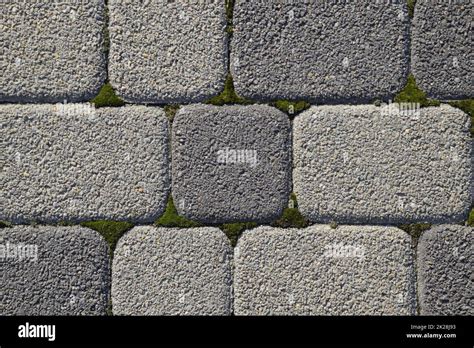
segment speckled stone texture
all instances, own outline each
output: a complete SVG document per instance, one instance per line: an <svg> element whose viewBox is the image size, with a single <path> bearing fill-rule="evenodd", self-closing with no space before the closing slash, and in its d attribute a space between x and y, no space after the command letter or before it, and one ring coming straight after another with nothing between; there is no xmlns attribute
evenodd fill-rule
<svg viewBox="0 0 474 348"><path fill-rule="evenodd" d="M305 229L283 229L267 227L261 227L243 233L235 249L234 308L236 315L414 315L416 308L414 261L410 236L404 232L393 227L351 226L339 226L336 230L326 225L314 225Z"/></svg>
<svg viewBox="0 0 474 348"><path fill-rule="evenodd" d="M0 315L105 315L110 295L110 275L108 247L104 239L95 231L77 226L66 227L44 226L16 226L11 228L4 228L0 230L0 272L2 276L2 281L0 295Z"/></svg>
<svg viewBox="0 0 474 348"><path fill-rule="evenodd" d="M203 101L217 94L223 89L227 71L227 44L225 2L221 0L131 1L109 0L110 16L110 51L109 74L111 83L122 98L130 102L145 103L174 103Z"/></svg>
<svg viewBox="0 0 474 348"><path fill-rule="evenodd" d="M152 221L164 212L170 185L168 151L168 122L161 108L139 106L95 109L88 104L52 105L0 105L0 147L2 172L0 176L2 195L0 202L0 220L22 223L34 220L45 222L94 220L99 219L145 222Z"/></svg>
<svg viewBox="0 0 474 348"><path fill-rule="evenodd" d="M241 96L257 100L286 99L301 99L317 103L326 102L357 102L370 101L376 98L389 98L401 90L406 82L408 67L408 18L406 1L376 2L372 0L342 1L312 1L308 0L288 1L270 1L240 0L235 3L233 19L234 29L231 44L231 69L236 91Z"/></svg>
<svg viewBox="0 0 474 348"><path fill-rule="evenodd" d="M290 123L288 117L277 109L263 105L241 106L231 106L194 105L181 108L173 121L172 152L172 191L175 204L179 213L188 218L208 223L217 223L242 221L272 221L280 216L288 201L291 182L291 144Z"/></svg>
<svg viewBox="0 0 474 348"><path fill-rule="evenodd" d="M106 67L103 43L103 29L105 25L104 0L76 1L71 0L57 1L38 0L34 1L16 0L2 0L0 8L0 84L0 102L57 102L66 100L70 102L87 101L96 96L106 77Z"/></svg>
<svg viewBox="0 0 474 348"><path fill-rule="evenodd" d="M231 273L232 251L228 239L219 229L210 227L187 229L157 228L146 226L134 228L120 239L114 254L112 278L113 276L112 292L113 310L115 315L230 315L232 307Z"/></svg>
<svg viewBox="0 0 474 348"><path fill-rule="evenodd" d="M468 115L459 110L444 104L440 107L418 109L419 114L399 112L393 105L380 107L370 105L350 106L329 106L313 107L295 118L293 131L294 165L294 191L297 196L301 213L313 221L374 224L393 224L423 222L441 223L462 221L466 219L472 203L472 184L470 122Z"/></svg>
<svg viewBox="0 0 474 348"><path fill-rule="evenodd" d="M417 0L413 22L411 59L412 69L418 85L430 97L440 99L454 99L473 98L474 94L474 39L472 25L472 20L474 16L474 2L466 0L457 1L427 0Z"/></svg>
<svg viewBox="0 0 474 348"><path fill-rule="evenodd" d="M418 244L418 273L420 309L422 315L474 315L474 227L455 225L441 225L426 231L421 237Z"/></svg>

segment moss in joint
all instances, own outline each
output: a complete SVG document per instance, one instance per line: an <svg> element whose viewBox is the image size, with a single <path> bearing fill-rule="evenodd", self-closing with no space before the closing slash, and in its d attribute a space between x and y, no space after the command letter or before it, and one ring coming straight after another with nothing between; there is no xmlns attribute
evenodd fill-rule
<svg viewBox="0 0 474 348"><path fill-rule="evenodd" d="M176 114L180 107L180 105L175 104L172 104L164 106L164 111L170 123L172 123Z"/></svg>
<svg viewBox="0 0 474 348"><path fill-rule="evenodd" d="M469 115L471 119L471 123L470 132L472 137L474 137L474 99L467 99L465 100L455 101L449 102L450 105L459 109L460 109Z"/></svg>
<svg viewBox="0 0 474 348"><path fill-rule="evenodd" d="M469 226L474 227L474 207L473 210L472 208L468 217L468 219L466 223Z"/></svg>
<svg viewBox="0 0 474 348"><path fill-rule="evenodd" d="M416 84L414 76L410 74L406 85L402 91L394 98L394 102L399 103L419 103L421 108L422 107L440 106L440 102L432 99L428 99L426 95Z"/></svg>
<svg viewBox="0 0 474 348"><path fill-rule="evenodd" d="M309 226L309 221L302 216L298 209L298 205L295 193L291 193L289 201L289 207L285 208L280 218L272 223L271 226L275 227L286 228L303 228Z"/></svg>
<svg viewBox="0 0 474 348"><path fill-rule="evenodd" d="M416 0L407 0L408 10L409 15L412 19L414 15L415 6L416 4Z"/></svg>
<svg viewBox="0 0 474 348"><path fill-rule="evenodd" d="M155 225L159 227L168 227L187 228L203 226L200 223L193 221L179 215L174 204L173 199L170 194L167 204L166 209L164 213L160 218L155 221Z"/></svg>
<svg viewBox="0 0 474 348"><path fill-rule="evenodd" d="M240 236L245 230L248 230L254 228L258 226L258 224L254 222L248 222L244 223L232 223L220 225L219 227L226 235L229 239L231 243L232 247L235 247Z"/></svg>
<svg viewBox="0 0 474 348"><path fill-rule="evenodd" d="M125 102L117 96L113 88L108 81L101 89L98 95L90 101L95 105L96 108L105 107L119 107L125 105Z"/></svg>
<svg viewBox="0 0 474 348"><path fill-rule="evenodd" d="M112 259L115 248L118 241L122 235L135 226L129 222L119 222L103 220L84 222L79 225L89 228L94 230L101 234L108 243L109 247L110 258Z"/></svg>
<svg viewBox="0 0 474 348"><path fill-rule="evenodd" d="M431 228L432 225L428 223L417 223L413 224L402 224L397 227L408 233L412 238L413 246L416 247L418 243L418 241L422 233L427 230Z"/></svg>
<svg viewBox="0 0 474 348"><path fill-rule="evenodd" d="M0 229L3 228L8 228L12 227L12 224L10 222L2 220L0 220Z"/></svg>
<svg viewBox="0 0 474 348"><path fill-rule="evenodd" d="M252 101L239 97L235 92L233 83L233 79L229 72L225 84L224 89L220 95L214 97L208 100L206 103L209 104L220 106L227 104L243 104L243 105L252 103Z"/></svg>
<svg viewBox="0 0 474 348"><path fill-rule="evenodd" d="M235 2L235 0L225 0L226 13L227 23L226 31L228 34L232 34L233 30L233 10Z"/></svg>
<svg viewBox="0 0 474 348"><path fill-rule="evenodd" d="M278 100L271 103L269 105L273 106L286 113L291 117L295 116L301 112L309 108L310 104L304 101L294 101L282 100Z"/></svg>

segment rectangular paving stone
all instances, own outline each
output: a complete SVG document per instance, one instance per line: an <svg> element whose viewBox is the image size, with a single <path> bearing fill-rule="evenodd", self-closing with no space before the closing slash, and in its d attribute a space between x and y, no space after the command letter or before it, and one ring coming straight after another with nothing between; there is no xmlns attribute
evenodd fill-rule
<svg viewBox="0 0 474 348"><path fill-rule="evenodd" d="M147 226L140 226L133 229L120 239L114 254L112 274L112 298L114 315L230 315L232 308L232 274L231 270L232 250L228 239L219 229L210 227L186 229L158 228Z"/></svg>
<svg viewBox="0 0 474 348"><path fill-rule="evenodd" d="M451 225L441 225L424 232L418 243L418 258L417 262L418 276L418 288L420 304L420 311L422 315L474 315L474 228L469 226Z"/></svg>
<svg viewBox="0 0 474 348"><path fill-rule="evenodd" d="M395 227L351 226L340 226L334 229L326 225L314 225L304 229L286 229L263 227L244 232L240 238L235 250L234 293L234 309L236 315L414 315L416 308L414 259L409 235Z"/></svg>
<svg viewBox="0 0 474 348"><path fill-rule="evenodd" d="M95 231L78 226L63 227L47 226L15 226L11 228L4 228L0 230L0 272L2 276L2 281L0 295L0 315L105 315L110 295L110 273L108 247L104 239Z"/></svg>
<svg viewBox="0 0 474 348"><path fill-rule="evenodd" d="M278 109L263 105L237 106L190 105L180 108L173 122L172 149L172 192L175 204L179 214L194 220L210 223L219 223L237 221L272 221L280 216L288 201L291 182L291 144L290 123L288 117Z"/></svg>
<svg viewBox="0 0 474 348"><path fill-rule="evenodd" d="M472 201L471 140L469 130L470 120L468 115L447 105L437 107L399 111L395 104L379 107L371 105L349 106L329 106L313 107L296 117L294 123L294 169L293 173L294 187L301 213L312 221L376 224L393 224L423 222L442 223L466 220Z"/></svg>
<svg viewBox="0 0 474 348"><path fill-rule="evenodd" d="M418 0L416 4L413 22L411 53L412 70L418 85L430 97L440 99L454 99L473 98L474 94L474 38L472 28L472 20L474 16L474 2L468 1Z"/></svg>
<svg viewBox="0 0 474 348"><path fill-rule="evenodd" d="M95 109L89 104L25 105L7 105L0 105L0 146L2 171L0 177L2 196L0 203L0 219L20 223L35 220L46 222L95 220L100 219L143 222L152 221L163 213L170 186L168 151L168 122L162 109L153 107L137 106Z"/></svg>
<svg viewBox="0 0 474 348"><path fill-rule="evenodd" d="M110 18L110 39L109 76L111 83L121 97L127 101L141 103L182 103L202 101L220 93L223 88L227 73L227 43L225 2L221 0L131 1L109 0Z"/></svg>
<svg viewBox="0 0 474 348"><path fill-rule="evenodd" d="M104 54L104 42L103 31L105 24L105 15L104 0L77 1L73 0L56 1L38 0L34 1L14 0L3 0L0 9L0 75L0 102L15 102L28 103L57 102L66 100L70 102L87 101L96 96L106 77L106 58Z"/></svg>
<svg viewBox="0 0 474 348"><path fill-rule="evenodd" d="M241 96L257 100L287 99L294 100L301 99L315 103L328 102L368 102L373 100L392 97L404 87L407 78L409 54L409 38L408 33L409 23L406 1L375 1L371 0L343 1L266 1L242 0L235 3L233 19L233 35L231 43L231 70L236 91Z"/></svg>

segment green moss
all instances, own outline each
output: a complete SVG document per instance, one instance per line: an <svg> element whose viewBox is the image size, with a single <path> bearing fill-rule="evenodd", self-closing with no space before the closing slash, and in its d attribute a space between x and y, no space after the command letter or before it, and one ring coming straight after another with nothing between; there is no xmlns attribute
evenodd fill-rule
<svg viewBox="0 0 474 348"><path fill-rule="evenodd" d="M175 116L181 105L171 104L169 105L164 106L164 110L166 115L170 122L173 122Z"/></svg>
<svg viewBox="0 0 474 348"><path fill-rule="evenodd" d="M304 101L294 101L282 100L278 100L271 103L270 104L270 105L275 107L286 113L291 116L294 116L310 107L310 104Z"/></svg>
<svg viewBox="0 0 474 348"><path fill-rule="evenodd" d="M225 0L226 11L227 23L226 29L227 33L232 34L233 30L233 10L235 2L235 0Z"/></svg>
<svg viewBox="0 0 474 348"><path fill-rule="evenodd" d="M471 126L470 131L472 136L474 137L474 99L467 99L465 100L455 101L449 102L450 105L454 107L458 108L467 113L471 118Z"/></svg>
<svg viewBox="0 0 474 348"><path fill-rule="evenodd" d="M103 38L104 39L103 46L103 50L104 54L108 59L108 56L110 48L110 43L109 24L109 15L108 4L108 0L105 0L104 13L104 17Z"/></svg>
<svg viewBox="0 0 474 348"><path fill-rule="evenodd" d="M102 235L109 245L110 258L112 258L117 243L121 236L135 226L131 223L127 222L119 222L103 220L94 221L84 222L80 224L81 226L93 229Z"/></svg>
<svg viewBox="0 0 474 348"><path fill-rule="evenodd" d="M420 237L423 232L431 228L431 224L425 223L418 223L414 224L402 224L397 227L408 233L412 238L414 246L416 246Z"/></svg>
<svg viewBox="0 0 474 348"><path fill-rule="evenodd" d="M412 18L413 18L414 14L415 4L416 6L416 0L407 0L409 16Z"/></svg>
<svg viewBox="0 0 474 348"><path fill-rule="evenodd" d="M293 192L290 196L290 206L284 209L282 216L271 224L273 227L288 228L303 228L309 226L309 221L304 218L299 211L296 196Z"/></svg>
<svg viewBox="0 0 474 348"><path fill-rule="evenodd" d="M402 91L394 98L394 102L399 103L419 103L421 107L440 106L440 102L436 100L428 99L426 95L416 84L414 76L410 74L406 85Z"/></svg>
<svg viewBox="0 0 474 348"><path fill-rule="evenodd" d="M227 104L251 104L251 101L240 97L235 93L232 76L229 73L225 82L224 90L222 91L220 95L214 97L208 100L206 103L214 105L221 106Z"/></svg>
<svg viewBox="0 0 474 348"><path fill-rule="evenodd" d="M125 102L116 95L114 90L110 83L106 83L101 89L98 95L90 101L98 108L103 107L119 107L125 105Z"/></svg>
<svg viewBox="0 0 474 348"><path fill-rule="evenodd" d="M173 227L184 228L197 227L202 225L197 222L188 219L179 215L174 204L174 203L172 198L170 194L167 204L166 209L163 215L159 219L155 221L155 226L166 227Z"/></svg>
<svg viewBox="0 0 474 348"><path fill-rule="evenodd" d="M247 222L245 223L232 223L220 225L219 227L226 235L229 239L231 243L232 247L235 247L237 243L238 239L242 233L246 230L254 228L258 226L258 224L253 222Z"/></svg>
<svg viewBox="0 0 474 348"><path fill-rule="evenodd" d="M0 228L8 228L12 227L12 224L10 222L6 221L0 220Z"/></svg>
<svg viewBox="0 0 474 348"><path fill-rule="evenodd" d="M471 210L467 221L467 225L470 226L474 227L474 208L472 209Z"/></svg>

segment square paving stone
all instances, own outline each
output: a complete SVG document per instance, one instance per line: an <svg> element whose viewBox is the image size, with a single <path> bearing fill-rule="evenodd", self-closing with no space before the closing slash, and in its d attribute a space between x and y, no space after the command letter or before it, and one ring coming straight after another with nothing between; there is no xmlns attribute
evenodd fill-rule
<svg viewBox="0 0 474 348"><path fill-rule="evenodd" d="M290 123L288 117L277 109L263 105L241 106L229 106L193 105L181 108L174 119L172 141L172 191L175 204L180 214L191 219L209 223L256 221L262 222L274 220L280 216L288 201L291 182L291 144Z"/></svg>
<svg viewBox="0 0 474 348"><path fill-rule="evenodd" d="M120 239L114 254L112 276L113 280L112 289L113 310L115 315L230 315L232 308L232 273L231 269L232 251L228 238L219 229L208 227L188 229L157 228L149 226L141 226L133 229Z"/></svg>
<svg viewBox="0 0 474 348"><path fill-rule="evenodd" d="M0 77L0 102L57 102L66 100L70 102L87 101L95 96L106 79L106 58L104 54L104 43L105 9L103 0L77 1L70 0L62 1L40 1L6 0L0 6Z"/></svg>
<svg viewBox="0 0 474 348"><path fill-rule="evenodd" d="M218 94L223 88L227 73L227 44L225 3L223 0L193 1L186 0L168 1L132 1L110 0L109 4L110 14L110 37L109 74L111 83L121 97L128 101L140 103L181 103L202 101Z"/></svg>
<svg viewBox="0 0 474 348"><path fill-rule="evenodd" d="M233 35L231 43L231 69L236 91L241 96L257 100L287 99L294 100L302 99L311 102L359 102L390 98L405 86L408 71L409 51L409 22L406 1L390 1L376 2L372 0L352 1L267 1L242 0L235 3L233 19Z"/></svg>
<svg viewBox="0 0 474 348"><path fill-rule="evenodd" d="M422 315L474 315L474 228L469 226L451 225L441 225L425 232L421 237L418 244L418 273L420 308Z"/></svg>
<svg viewBox="0 0 474 348"><path fill-rule="evenodd" d="M412 69L418 85L430 97L444 100L453 99L473 98L474 94L474 39L472 25L472 20L474 16L474 1L439 1L417 0L413 22L411 59Z"/></svg>
<svg viewBox="0 0 474 348"><path fill-rule="evenodd" d="M394 227L352 226L340 226L334 229L326 225L314 225L305 229L286 229L263 227L244 232L240 238L235 250L234 293L234 309L236 315L414 315L416 310L415 281L415 269L410 235Z"/></svg>
<svg viewBox="0 0 474 348"><path fill-rule="evenodd" d="M458 109L445 105L430 108L399 110L395 103L378 107L371 105L349 106L329 106L313 107L296 117L294 123L294 169L293 173L294 187L301 213L312 221L364 224L395 224L421 222L441 223L465 221L472 203L472 183L470 121L469 116Z"/></svg>
<svg viewBox="0 0 474 348"><path fill-rule="evenodd" d="M105 315L110 297L110 279L109 252L107 244L103 238L95 231L78 226L63 227L49 226L15 226L11 228L4 228L0 230L0 272L2 276L2 281L0 295L0 315Z"/></svg>
<svg viewBox="0 0 474 348"><path fill-rule="evenodd" d="M139 222L152 221L161 215L165 208L170 186L168 150L168 121L162 109L153 107L138 106L96 109L89 104L23 105L7 105L0 105L0 151L3 155L0 164L3 170L0 176L0 183L3 191L0 203L0 219L20 223L36 220L42 222L102 220L129 220Z"/></svg>

